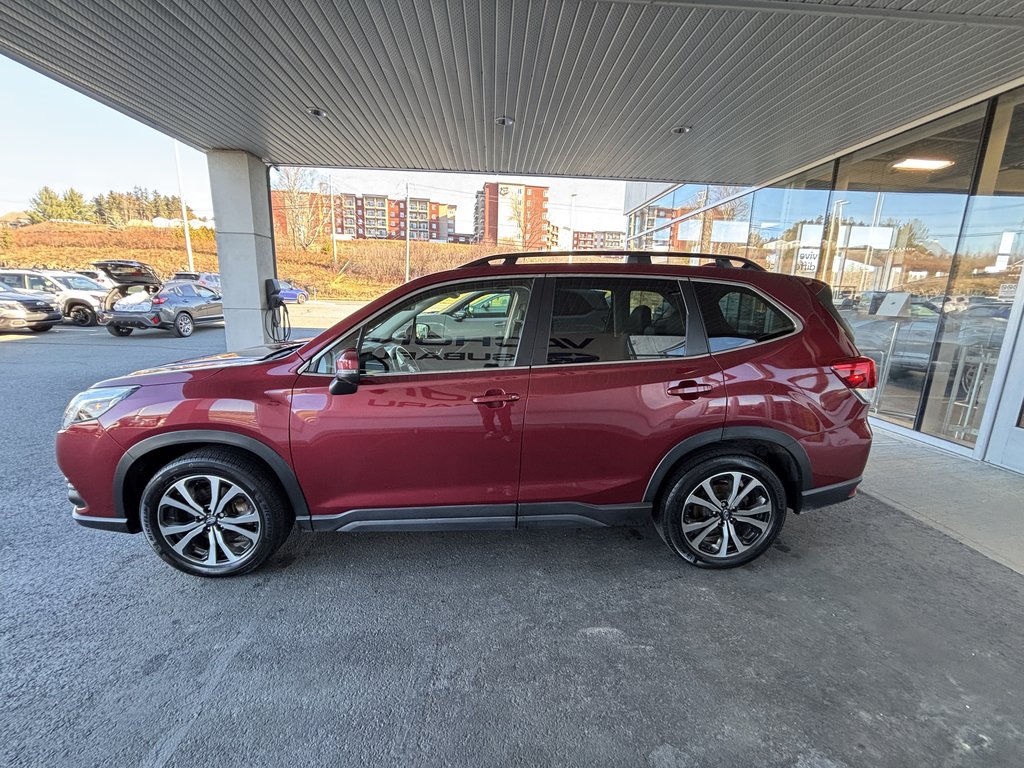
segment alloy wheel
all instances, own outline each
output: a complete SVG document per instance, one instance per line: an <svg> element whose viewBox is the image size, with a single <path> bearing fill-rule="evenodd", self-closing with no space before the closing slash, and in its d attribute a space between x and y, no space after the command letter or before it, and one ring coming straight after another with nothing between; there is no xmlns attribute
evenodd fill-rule
<svg viewBox="0 0 1024 768"><path fill-rule="evenodd" d="M775 509L767 489L761 481L749 473L740 471L726 471L709 476L694 488L683 503L681 522L682 533L691 547L707 557L724 558L739 555L756 545L771 531Z"/></svg>
<svg viewBox="0 0 1024 768"><path fill-rule="evenodd" d="M191 317L186 314L180 314L176 322L179 333L183 336L190 336L193 330L193 322Z"/></svg>
<svg viewBox="0 0 1024 768"><path fill-rule="evenodd" d="M158 504L156 522L160 534L175 553L187 562L207 568L237 564L251 556L260 540L263 529L262 518L250 495L235 483L216 475L204 474L188 476L175 482L163 494Z"/></svg>

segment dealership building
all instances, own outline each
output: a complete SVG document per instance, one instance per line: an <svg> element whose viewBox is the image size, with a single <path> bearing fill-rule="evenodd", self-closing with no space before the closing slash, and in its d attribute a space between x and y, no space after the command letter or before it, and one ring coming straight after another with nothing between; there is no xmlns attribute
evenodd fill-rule
<svg viewBox="0 0 1024 768"><path fill-rule="evenodd" d="M631 184L627 186L628 246L659 251L698 252L748 257L768 270L822 280L831 284L835 304L852 328L861 351L876 359L880 380L872 408L873 416L890 427L941 447L1024 472L1024 358L1022 266L1024 262L1024 89L1015 89L985 99L835 157L829 157L771 183L754 187L731 184Z"/></svg>

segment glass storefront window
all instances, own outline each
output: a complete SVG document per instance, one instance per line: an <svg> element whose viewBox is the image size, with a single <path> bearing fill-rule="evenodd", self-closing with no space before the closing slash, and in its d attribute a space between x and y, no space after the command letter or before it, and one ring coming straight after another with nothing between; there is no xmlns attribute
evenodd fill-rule
<svg viewBox="0 0 1024 768"><path fill-rule="evenodd" d="M775 185L758 190L753 195L750 229L746 256L759 263L769 270L794 275L814 276L819 261L824 223L835 163L828 163Z"/></svg>
<svg viewBox="0 0 1024 768"><path fill-rule="evenodd" d="M1024 90L1001 97L993 114L992 129L978 178L976 195L971 197L952 275L942 299L941 328L921 428L924 432L966 445L975 443L1014 301L1018 295L1024 249L1024 141Z"/></svg>
<svg viewBox="0 0 1024 768"><path fill-rule="evenodd" d="M949 278L981 143L987 106L978 105L841 158L824 228L821 257L815 276L832 284L834 295L852 304L844 308L861 352L874 358L879 368L879 384L873 409L876 414L913 429L931 366L932 352L942 312L941 303Z"/></svg>

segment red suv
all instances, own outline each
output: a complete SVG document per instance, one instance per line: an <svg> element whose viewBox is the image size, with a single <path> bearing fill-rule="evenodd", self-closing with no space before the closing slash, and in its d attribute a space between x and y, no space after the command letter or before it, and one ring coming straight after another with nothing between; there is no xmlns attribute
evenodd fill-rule
<svg viewBox="0 0 1024 768"><path fill-rule="evenodd" d="M860 356L824 282L767 272L741 259L680 254L618 253L617 263L538 264L537 254L492 257L403 285L312 340L182 362L101 382L71 400L57 438L57 461L68 479L74 519L85 526L145 534L159 555L176 568L196 575L221 576L251 571L267 561L295 524L312 531L513 529L517 527L638 525L651 518L671 550L693 564L710 567L740 566L765 552L780 531L787 513L834 503L854 496L871 446L866 404L875 382L874 363Z"/></svg>

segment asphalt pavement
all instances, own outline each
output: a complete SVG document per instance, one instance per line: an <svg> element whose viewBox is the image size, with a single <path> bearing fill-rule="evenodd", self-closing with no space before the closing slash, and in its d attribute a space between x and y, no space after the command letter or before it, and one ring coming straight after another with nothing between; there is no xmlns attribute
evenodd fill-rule
<svg viewBox="0 0 1024 768"><path fill-rule="evenodd" d="M843 768L857 766L1021 766L1024 753L1024 578L913 518L868 497L789 520L774 549L746 568L723 572L698 571L672 556L652 529L538 530L504 533L294 534L265 569L249 576L212 582L179 574L154 556L144 538L89 530L74 525L52 444L63 407L72 395L100 378L224 348L222 329L200 329L188 340L153 331L118 340L101 329L64 328L45 334L0 336L3 395L0 512L0 766L22 766L589 766Z"/></svg>

